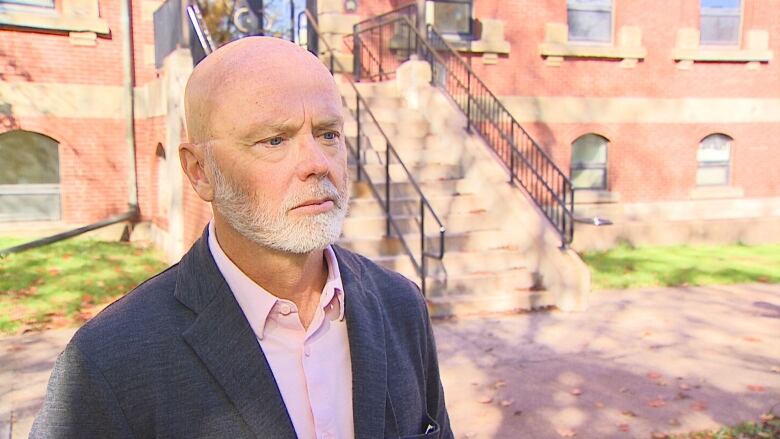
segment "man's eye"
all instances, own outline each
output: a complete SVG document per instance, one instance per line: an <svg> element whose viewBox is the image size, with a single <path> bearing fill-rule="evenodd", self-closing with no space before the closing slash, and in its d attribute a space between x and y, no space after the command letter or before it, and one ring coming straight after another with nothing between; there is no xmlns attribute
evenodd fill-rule
<svg viewBox="0 0 780 439"><path fill-rule="evenodd" d="M338 139L339 135L339 133L335 132L327 132L323 134L325 140L334 140Z"/></svg>
<svg viewBox="0 0 780 439"><path fill-rule="evenodd" d="M276 136L269 139L264 142L272 146L278 146L282 144L284 140L284 138L280 136Z"/></svg>

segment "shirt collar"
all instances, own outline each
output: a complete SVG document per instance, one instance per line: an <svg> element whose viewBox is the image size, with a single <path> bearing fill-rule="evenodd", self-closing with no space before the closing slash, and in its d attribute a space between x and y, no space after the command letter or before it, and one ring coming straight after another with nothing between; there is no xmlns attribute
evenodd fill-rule
<svg viewBox="0 0 780 439"><path fill-rule="evenodd" d="M208 224L208 245L214 261L240 306L250 325L258 338L262 341L267 320L272 309L279 299L252 280L232 262L222 249L216 237L213 218ZM330 245L323 250L328 270L328 275L322 294L320 305L324 307L331 303L335 294L339 308L339 320L344 320L344 297L343 286L337 261L334 251Z"/></svg>

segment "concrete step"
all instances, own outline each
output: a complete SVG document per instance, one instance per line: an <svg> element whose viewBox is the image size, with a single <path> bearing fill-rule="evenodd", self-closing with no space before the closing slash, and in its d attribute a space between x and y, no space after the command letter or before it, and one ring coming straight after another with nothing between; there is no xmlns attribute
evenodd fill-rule
<svg viewBox="0 0 780 439"><path fill-rule="evenodd" d="M361 95L367 98L374 97L401 97L397 84L393 79L389 81L377 82L363 82L357 83L358 90L360 91Z"/></svg>
<svg viewBox="0 0 780 439"><path fill-rule="evenodd" d="M494 292L489 295L480 295L479 290L471 294L436 296L428 295L427 300L431 316L436 317L482 315L489 313L503 313L546 308L555 305L556 301L554 293L546 290L534 290L513 289Z"/></svg>
<svg viewBox="0 0 780 439"><path fill-rule="evenodd" d="M436 213L446 217L451 214L479 213L485 210L482 200L477 196L470 194L463 195L426 197ZM357 217L364 216L380 216L384 215L384 208L377 200L372 197L366 197L351 199L349 206L349 215ZM391 198L391 212L396 213L413 214L419 212L420 206L419 197L403 197L399 198Z"/></svg>
<svg viewBox="0 0 780 439"><path fill-rule="evenodd" d="M498 230L483 230L479 231L455 233L451 232L445 233L445 252L463 252L482 251L499 249L504 250L518 250L515 246L508 244L506 234ZM399 238L395 237L362 237L345 237L339 239L339 244L347 248L369 257L394 256L405 252ZM409 248L418 251L420 244L419 234L409 234L404 237ZM439 235L426 237L426 248L432 251L439 248L440 242Z"/></svg>
<svg viewBox="0 0 780 439"><path fill-rule="evenodd" d="M449 180L429 181L418 182L420 190L428 198L443 196L451 196L469 194L474 194L478 185L473 180L455 179ZM392 182L390 186L390 193L392 198L417 197L418 193L410 182ZM373 196L370 187L366 181L356 181L354 169L350 168L350 176L352 180L352 192L353 196L368 198ZM385 191L384 178L376 181L375 185L381 196L384 197Z"/></svg>
<svg viewBox="0 0 780 439"><path fill-rule="evenodd" d="M439 278L443 275L450 275L454 276L492 272L498 272L516 269L526 268L525 253L515 250L493 250L466 252L445 251L443 261L429 258L427 264L427 271L431 279ZM391 270L404 273L415 273L414 265L408 255L402 254L393 256L382 256L371 258L377 263Z"/></svg>
<svg viewBox="0 0 780 439"><path fill-rule="evenodd" d="M463 170L460 165L444 164L407 165L405 170L399 163L392 163L389 167L390 180L393 182L404 182L409 181L409 174L418 183L423 182L436 181L463 178ZM373 182L384 182L386 173L384 164L366 164L364 168L366 172ZM354 180L355 175L354 168L350 168L351 176Z"/></svg>
<svg viewBox="0 0 780 439"><path fill-rule="evenodd" d="M480 296L485 295L489 296L499 291L528 290L534 286L534 277L530 271L523 267L504 271L490 271L467 274L450 275L445 279L432 278L427 280L428 297L441 297L466 294Z"/></svg>
<svg viewBox="0 0 780 439"><path fill-rule="evenodd" d="M485 212L443 215L440 211L435 213L449 233L467 232L494 229L499 221L494 217L488 216ZM350 215L345 220L342 232L342 236L346 238L365 236L369 237L374 236L379 237L383 236L386 230L386 216L358 216ZM419 213L414 212L410 215L393 215L394 221L404 234L419 233L420 229ZM426 211L425 226L427 234L434 234L438 229L438 225L428 211Z"/></svg>

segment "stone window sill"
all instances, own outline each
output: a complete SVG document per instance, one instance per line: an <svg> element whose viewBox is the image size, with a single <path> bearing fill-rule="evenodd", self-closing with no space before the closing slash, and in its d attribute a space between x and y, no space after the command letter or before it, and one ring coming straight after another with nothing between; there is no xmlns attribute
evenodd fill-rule
<svg viewBox="0 0 780 439"><path fill-rule="evenodd" d="M107 21L98 17L85 17L57 15L45 15L21 12L4 12L0 14L0 26L10 26L14 27L52 31L75 32L94 32L95 34L108 35L110 32Z"/></svg>
<svg viewBox="0 0 780 439"><path fill-rule="evenodd" d="M570 43L566 44L544 42L539 45L539 51L542 56L563 57L601 58L612 59L644 59L646 55L646 48L642 47L620 47L605 45L595 45Z"/></svg>
<svg viewBox="0 0 780 439"><path fill-rule="evenodd" d="M621 198L619 193L612 192L605 190L592 190L580 189L575 191L574 199L575 205L586 204L598 204L619 203Z"/></svg>
<svg viewBox="0 0 780 439"><path fill-rule="evenodd" d="M697 187L691 190L688 197L693 200L719 199L738 198L744 198L744 191L741 187L723 186L700 186L702 187Z"/></svg>
<svg viewBox="0 0 780 439"><path fill-rule="evenodd" d="M717 62L769 62L773 57L772 50L751 49L700 48L674 48L672 54L674 61L694 61Z"/></svg>

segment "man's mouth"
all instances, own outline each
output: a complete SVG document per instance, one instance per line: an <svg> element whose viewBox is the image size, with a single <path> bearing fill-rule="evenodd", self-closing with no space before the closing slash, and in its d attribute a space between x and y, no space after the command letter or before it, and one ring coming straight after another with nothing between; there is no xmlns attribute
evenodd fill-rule
<svg viewBox="0 0 780 439"><path fill-rule="evenodd" d="M330 198L323 198L319 199L316 199L304 201L293 208L292 211L303 213L319 213L328 211L332 209L335 205L334 201Z"/></svg>

